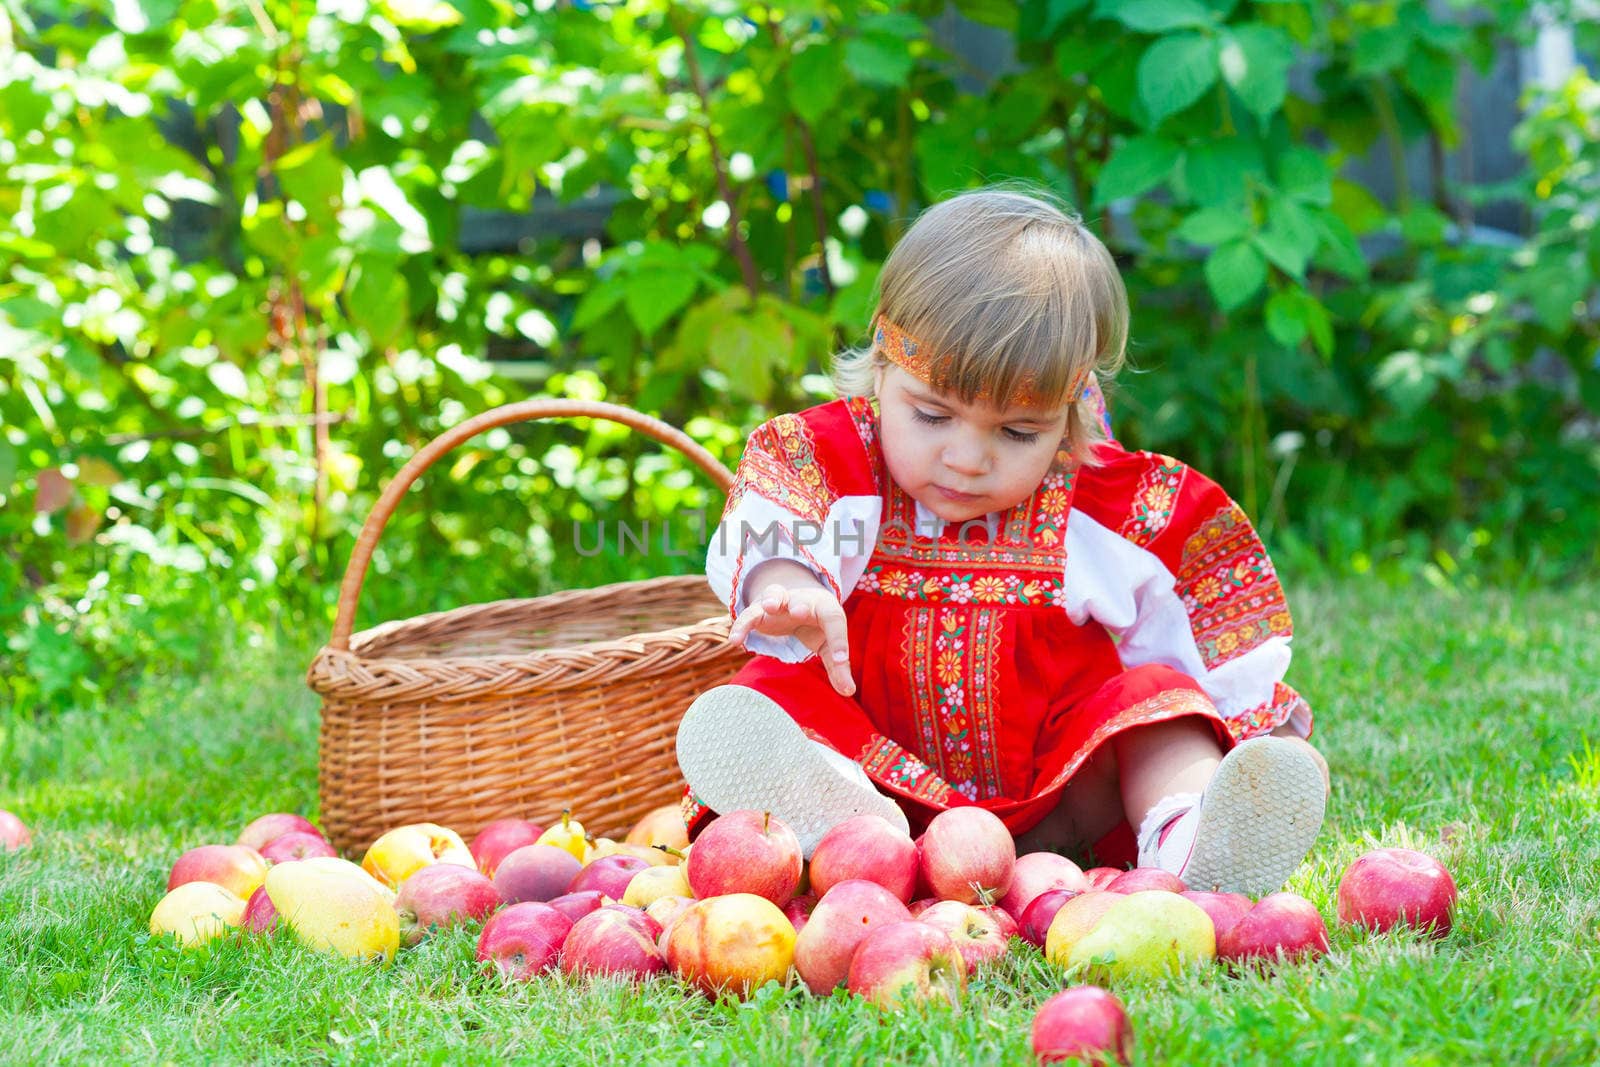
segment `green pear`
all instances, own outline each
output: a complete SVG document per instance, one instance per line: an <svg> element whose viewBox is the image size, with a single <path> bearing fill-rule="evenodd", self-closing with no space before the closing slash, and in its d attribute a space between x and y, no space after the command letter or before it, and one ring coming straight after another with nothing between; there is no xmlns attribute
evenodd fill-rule
<svg viewBox="0 0 1600 1067"><path fill-rule="evenodd" d="M1202 908L1175 893L1160 889L1131 893L1104 908L1097 921L1069 943L1065 938L1058 939L1050 959L1070 969L1083 967L1089 974L1112 980L1138 976L1148 977L1174 971L1187 964L1215 958L1215 931L1211 920ZM1052 922L1051 935L1056 935L1056 924Z"/></svg>
<svg viewBox="0 0 1600 1067"><path fill-rule="evenodd" d="M399 917L392 903L364 870L347 861L328 857L277 864L268 871L265 886L280 919L309 947L355 958L382 957L386 963L392 960L399 942Z"/></svg>

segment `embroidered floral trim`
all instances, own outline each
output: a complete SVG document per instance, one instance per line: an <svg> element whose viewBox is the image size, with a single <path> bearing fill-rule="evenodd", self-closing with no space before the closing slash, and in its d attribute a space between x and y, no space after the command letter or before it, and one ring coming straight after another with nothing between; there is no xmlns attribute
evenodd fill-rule
<svg viewBox="0 0 1600 1067"><path fill-rule="evenodd" d="M1172 517L1185 470L1184 465L1169 457L1156 455L1157 462L1142 475L1134 494L1129 513L1119 531L1120 535L1136 545L1145 546L1152 542L1168 525Z"/></svg>
<svg viewBox="0 0 1600 1067"><path fill-rule="evenodd" d="M1303 711L1308 718L1312 711L1302 696L1293 689L1280 681L1274 685L1274 693L1271 701L1226 720L1230 732L1236 740L1243 740L1267 734L1290 720L1297 711Z"/></svg>
<svg viewBox="0 0 1600 1067"><path fill-rule="evenodd" d="M925 763L902 746L881 735L875 735L857 758L870 777L881 785L911 798L943 808L948 806L955 793L947 783Z"/></svg>
<svg viewBox="0 0 1600 1067"><path fill-rule="evenodd" d="M1176 591L1185 606L1201 657L1208 669L1254 649L1273 636L1291 636L1292 626L1287 604L1271 561L1241 508L1232 501L1198 527L1185 543L1176 577Z"/></svg>

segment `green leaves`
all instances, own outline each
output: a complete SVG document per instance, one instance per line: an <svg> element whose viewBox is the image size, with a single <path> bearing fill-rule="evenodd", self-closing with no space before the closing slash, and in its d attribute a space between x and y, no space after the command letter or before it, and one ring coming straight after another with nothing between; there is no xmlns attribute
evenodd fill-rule
<svg viewBox="0 0 1600 1067"><path fill-rule="evenodd" d="M1294 62L1295 52L1292 41L1281 30L1261 24L1247 24L1229 29L1221 35L1219 66L1225 81L1250 111L1264 123L1281 108L1287 95L1288 73Z"/></svg>
<svg viewBox="0 0 1600 1067"><path fill-rule="evenodd" d="M817 122L832 109L844 86L844 50L836 42L812 44L794 55L787 70L787 82L790 103L800 117L811 123Z"/></svg>
<svg viewBox="0 0 1600 1067"><path fill-rule="evenodd" d="M1261 288L1267 277L1267 261L1255 245L1248 240L1234 239L1220 246L1207 257L1203 268L1206 281L1218 303L1225 310L1233 310L1250 300Z"/></svg>
<svg viewBox="0 0 1600 1067"><path fill-rule="evenodd" d="M1153 135L1129 138L1120 145L1102 168L1096 187L1092 205L1101 206L1113 200L1140 195L1165 181L1169 178L1181 155L1181 148L1172 142Z"/></svg>
<svg viewBox="0 0 1600 1067"><path fill-rule="evenodd" d="M623 301L628 314L642 335L647 337L653 334L687 304L694 294L698 284L695 277L666 267L653 267L637 271L627 280Z"/></svg>
<svg viewBox="0 0 1600 1067"><path fill-rule="evenodd" d="M1165 118L1182 110L1197 101L1217 80L1219 73L1216 44L1213 38L1197 34L1182 34L1159 39L1146 50L1138 65L1139 97L1150 115L1149 126L1155 127Z"/></svg>
<svg viewBox="0 0 1600 1067"><path fill-rule="evenodd" d="M844 48L844 64L856 78L866 84L896 87L904 85L912 69L913 61L907 42L898 36L880 33L855 37L846 42Z"/></svg>
<svg viewBox="0 0 1600 1067"><path fill-rule="evenodd" d="M1100 0L1096 12L1097 17L1110 17L1138 32L1150 34L1162 34L1178 29L1208 27L1218 22L1217 15L1197 0Z"/></svg>

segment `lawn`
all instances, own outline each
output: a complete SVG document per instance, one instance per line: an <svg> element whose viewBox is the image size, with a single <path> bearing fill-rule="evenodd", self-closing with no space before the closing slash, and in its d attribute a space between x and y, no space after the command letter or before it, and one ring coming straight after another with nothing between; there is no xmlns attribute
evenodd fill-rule
<svg viewBox="0 0 1600 1067"><path fill-rule="evenodd" d="M35 847L0 859L0 1062L290 1062L811 1063L1027 1063L1031 1012L1063 979L1020 942L1004 966L973 981L962 1009L887 1017L842 996L822 1000L770 986L749 1003L709 1003L668 979L641 988L551 978L508 988L473 965L473 931L439 937L399 956L390 970L326 959L279 938L185 953L144 933L174 857L191 845L232 840L247 819L270 810L316 811L316 703L300 681L311 644L235 648L219 633L219 669L204 677L152 677L92 708L37 722L0 717L0 806L18 812L35 830ZM1455 594L1348 584L1291 589L1299 634L1292 680L1311 700L1335 785L1327 823L1311 857L1289 884L1333 917L1333 886L1345 863L1374 845L1417 846L1443 858L1463 888L1455 932L1444 942L1334 930L1330 956L1266 976L1231 977L1214 968L1120 991L1134 1020L1138 1063L1592 1064L1600 1059L1600 705L1592 679L1600 675L1600 588Z"/></svg>

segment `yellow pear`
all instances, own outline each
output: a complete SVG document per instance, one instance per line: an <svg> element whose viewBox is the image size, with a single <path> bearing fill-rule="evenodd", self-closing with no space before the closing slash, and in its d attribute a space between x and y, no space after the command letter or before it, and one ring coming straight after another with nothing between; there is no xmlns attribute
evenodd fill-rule
<svg viewBox="0 0 1600 1067"><path fill-rule="evenodd" d="M1064 924L1061 916L1078 898L1064 906L1051 925L1047 940L1047 956L1060 966L1085 969L1091 977L1114 979L1153 976L1174 971L1189 963L1215 957L1215 929L1207 913L1197 905L1174 892L1151 890L1127 894L1104 908L1096 921L1076 925L1070 916Z"/></svg>
<svg viewBox="0 0 1600 1067"><path fill-rule="evenodd" d="M578 821L571 818L570 808L562 811L560 822L553 824L542 833L535 843L555 846L567 851L582 863L587 863L592 850L586 838L584 829Z"/></svg>
<svg viewBox="0 0 1600 1067"><path fill-rule="evenodd" d="M155 936L169 931L174 934L187 946L198 945L238 927L242 920L246 902L222 886L210 882L194 881L178 885L166 894L153 910L150 921L150 931Z"/></svg>
<svg viewBox="0 0 1600 1067"><path fill-rule="evenodd" d="M628 884L621 903L645 909L657 899L666 896L693 897L684 869L678 865L648 867L635 874Z"/></svg>
<svg viewBox="0 0 1600 1067"><path fill-rule="evenodd" d="M348 873L352 869L360 874L370 886L383 896L386 901L392 905L397 897L396 891L373 876L367 871L348 860L337 857L312 857L298 861L328 870Z"/></svg>
<svg viewBox="0 0 1600 1067"><path fill-rule="evenodd" d="M329 862L302 861L279 864L269 870L265 887L281 921L309 947L354 958L382 957L387 962L393 959L399 943L399 919L391 899L372 883L372 878L354 864L335 858L322 858Z"/></svg>

